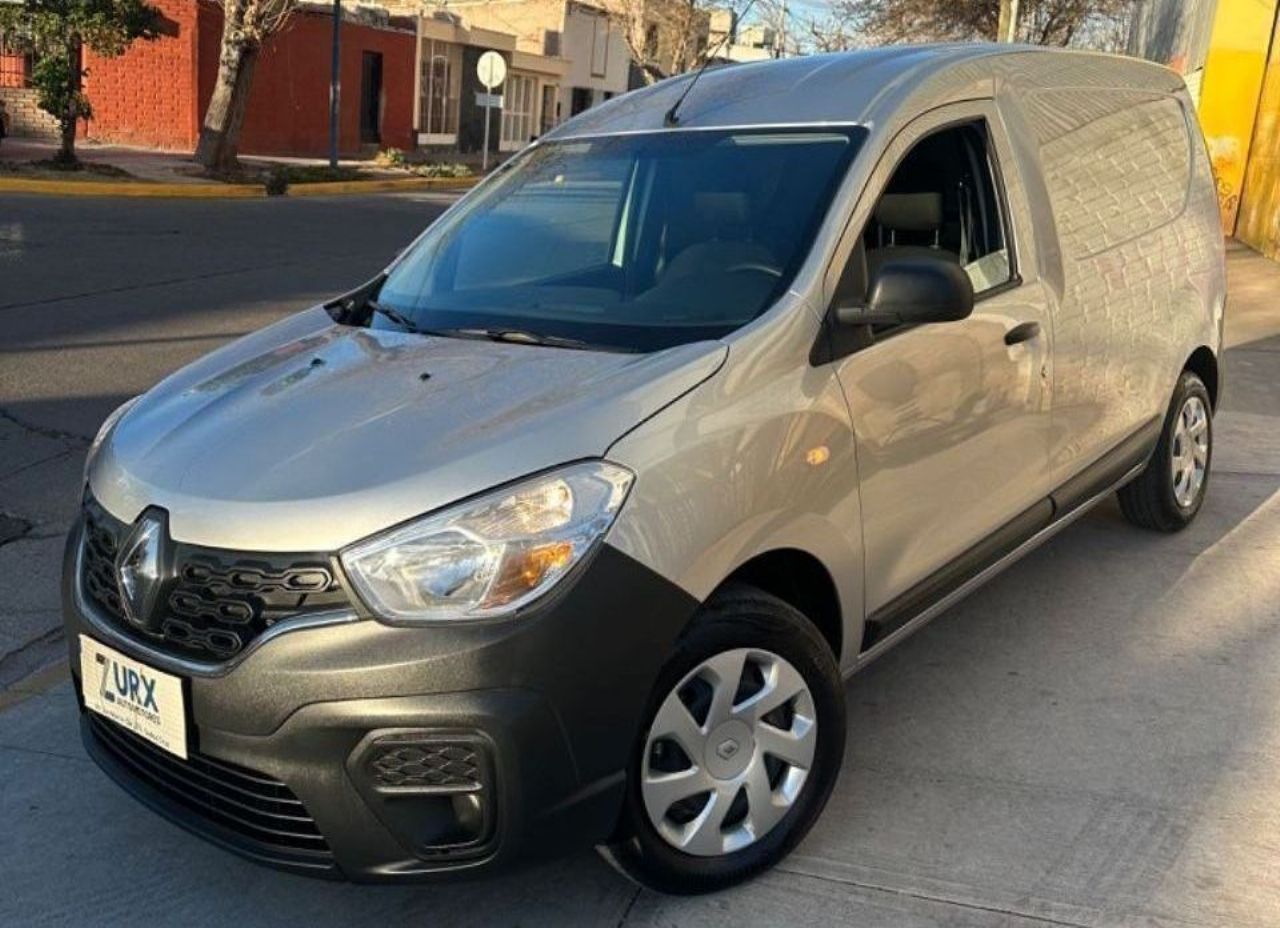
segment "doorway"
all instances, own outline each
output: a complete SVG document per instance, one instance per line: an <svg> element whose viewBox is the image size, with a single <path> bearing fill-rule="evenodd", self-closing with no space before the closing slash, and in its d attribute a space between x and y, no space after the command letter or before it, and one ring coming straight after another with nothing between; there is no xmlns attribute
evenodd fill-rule
<svg viewBox="0 0 1280 928"><path fill-rule="evenodd" d="M360 118L361 142L365 144L379 144L381 140L381 112L383 57L380 52L364 51L362 57L362 64Z"/></svg>

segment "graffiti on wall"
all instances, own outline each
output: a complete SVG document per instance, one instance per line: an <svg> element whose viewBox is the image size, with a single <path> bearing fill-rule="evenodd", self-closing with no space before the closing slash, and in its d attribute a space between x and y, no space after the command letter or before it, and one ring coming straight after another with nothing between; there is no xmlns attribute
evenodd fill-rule
<svg viewBox="0 0 1280 928"><path fill-rule="evenodd" d="M1242 241L1271 258L1280 258L1280 48L1275 40L1280 40L1280 21L1278 21L1259 103L1238 212L1235 234Z"/></svg>
<svg viewBox="0 0 1280 928"><path fill-rule="evenodd" d="M1235 232L1258 106L1276 14L1276 0L1218 0L1199 104L1199 117L1211 158L1218 191L1224 233L1230 235Z"/></svg>

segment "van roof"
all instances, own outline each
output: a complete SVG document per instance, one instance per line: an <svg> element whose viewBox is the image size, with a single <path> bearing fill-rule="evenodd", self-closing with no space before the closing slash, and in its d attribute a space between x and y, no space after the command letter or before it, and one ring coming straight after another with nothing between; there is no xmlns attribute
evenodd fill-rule
<svg viewBox="0 0 1280 928"><path fill-rule="evenodd" d="M914 112L955 100L994 96L999 91L1028 92L1044 89L1079 89L1084 92L1106 88L1172 93L1184 87L1181 77L1164 67L1138 59L1099 53L995 43L957 43L896 46L707 68L679 109L679 129L838 124L874 125L891 122L898 111ZM664 129L664 116L695 75L685 74L627 94L588 110L547 134L547 140Z"/></svg>

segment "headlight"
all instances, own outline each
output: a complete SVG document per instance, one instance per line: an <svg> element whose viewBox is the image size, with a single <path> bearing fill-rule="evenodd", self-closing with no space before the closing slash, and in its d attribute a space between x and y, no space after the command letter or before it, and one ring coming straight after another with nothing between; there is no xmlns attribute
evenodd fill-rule
<svg viewBox="0 0 1280 928"><path fill-rule="evenodd" d="M82 479L87 480L91 466L102 445L120 419L141 399L140 395L127 400L110 413L103 422L91 444L86 455Z"/></svg>
<svg viewBox="0 0 1280 928"><path fill-rule="evenodd" d="M393 621L421 621L482 618L509 614L547 592L577 564L610 527L634 479L630 471L608 462L596 461L571 465L497 490L352 546L340 555L343 564L363 602L378 616Z"/></svg>

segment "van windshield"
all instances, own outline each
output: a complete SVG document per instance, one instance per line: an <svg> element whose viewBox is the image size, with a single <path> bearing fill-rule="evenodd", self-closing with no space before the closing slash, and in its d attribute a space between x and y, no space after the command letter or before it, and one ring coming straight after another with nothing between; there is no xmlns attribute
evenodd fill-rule
<svg viewBox="0 0 1280 928"><path fill-rule="evenodd" d="M417 329L511 331L616 350L647 351L725 335L759 315L784 292L803 260L836 189L866 130L824 128L820 130L676 131L551 142L533 147L484 188L430 229L391 271L375 299L392 312L375 315L371 325L394 328L397 315Z"/></svg>

